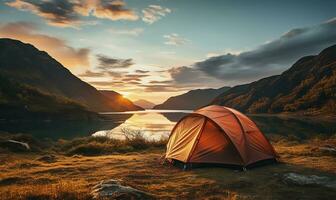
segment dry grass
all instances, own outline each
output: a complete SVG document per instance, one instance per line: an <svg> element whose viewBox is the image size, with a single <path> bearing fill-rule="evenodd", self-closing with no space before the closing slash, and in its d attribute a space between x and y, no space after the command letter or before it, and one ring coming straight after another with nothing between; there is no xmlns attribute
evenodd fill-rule
<svg viewBox="0 0 336 200"><path fill-rule="evenodd" d="M117 153L110 155L88 156L56 154L56 161L50 163L37 160L44 154L39 153L21 154L23 153L0 154L0 199L91 199L90 192L92 187L99 181L112 178L121 180L124 184L153 194L159 199L236 199L322 199L335 199L336 191L328 188L309 186L295 186L283 184L281 177L283 173L293 172L310 175L312 174L330 177L336 179L336 157L316 150L319 146L336 145L336 138L316 139L305 141L294 141L281 138L274 141L274 145L281 158L281 163L257 168L244 172L221 168L203 168L184 171L174 167L159 165L159 158L164 152L164 148L153 148L143 149L139 152Z"/></svg>
<svg viewBox="0 0 336 200"><path fill-rule="evenodd" d="M3 187L0 195L0 199L6 200L7 199L14 199L23 200L27 199L42 200L52 199L63 200L70 200L77 199L81 200L92 199L86 186L87 184L84 180L76 181L58 181L55 183L45 183L34 180L38 183L28 184L24 184L19 186L15 184ZM49 179L44 179L47 180Z"/></svg>

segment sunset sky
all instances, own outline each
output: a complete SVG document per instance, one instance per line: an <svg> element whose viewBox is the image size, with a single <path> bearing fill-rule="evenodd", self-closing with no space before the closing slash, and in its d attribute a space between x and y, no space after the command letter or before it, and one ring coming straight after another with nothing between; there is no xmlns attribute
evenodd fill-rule
<svg viewBox="0 0 336 200"><path fill-rule="evenodd" d="M146 99L156 103L161 103L170 96L180 94L191 89L230 86L247 83L269 75L279 74L288 68L300 57L311 54L316 54L324 48L336 43L336 0L279 1L195 0L91 0L2 0L0 4L0 37L14 38L33 45L49 54L82 79L99 89L109 89L119 92L131 100Z"/></svg>

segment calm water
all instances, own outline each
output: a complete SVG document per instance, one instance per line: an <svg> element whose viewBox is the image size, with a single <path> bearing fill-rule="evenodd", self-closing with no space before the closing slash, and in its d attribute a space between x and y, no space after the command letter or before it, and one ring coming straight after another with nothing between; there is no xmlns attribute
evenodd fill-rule
<svg viewBox="0 0 336 200"><path fill-rule="evenodd" d="M106 120L93 122L71 121L64 122L46 121L27 121L23 122L13 121L0 121L0 131L4 131L12 133L25 133L30 134L38 138L42 138L61 139L59 138L70 139L76 137L80 137L93 135L96 136L100 135L115 138L124 138L123 129L136 130L140 130L148 139L159 139L162 137L168 137L171 130L178 120L190 112L189 110L145 110L147 111L125 112L118 112L100 113L105 116ZM336 124L330 121L312 120L305 120L293 118L287 118L272 116L252 115L251 117L262 131L267 135L273 134L286 135L293 135L302 138L308 138L317 134L326 135L331 135L336 133Z"/></svg>

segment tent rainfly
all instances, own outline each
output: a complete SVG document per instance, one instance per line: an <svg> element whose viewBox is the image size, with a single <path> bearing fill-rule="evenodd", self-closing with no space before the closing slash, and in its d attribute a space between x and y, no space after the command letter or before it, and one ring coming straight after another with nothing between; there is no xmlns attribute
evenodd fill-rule
<svg viewBox="0 0 336 200"><path fill-rule="evenodd" d="M238 166L243 168L248 167L260 161L270 160L275 161L277 156L273 147L253 121L243 114L234 109L215 105L211 105L197 110L181 119L174 127L170 135L165 156L165 159L171 162L177 161L187 167L203 164L216 164L234 166Z"/></svg>

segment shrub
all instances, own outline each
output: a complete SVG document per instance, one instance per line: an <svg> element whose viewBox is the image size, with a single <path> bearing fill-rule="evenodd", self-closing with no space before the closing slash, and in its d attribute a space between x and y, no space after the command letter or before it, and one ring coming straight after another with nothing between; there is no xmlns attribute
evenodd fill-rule
<svg viewBox="0 0 336 200"><path fill-rule="evenodd" d="M148 140L141 131L128 129L124 128L126 129L122 129L126 140L120 140L107 137L100 136L96 137L90 137L76 138L70 141L64 140L59 140L57 144L58 147L56 149L68 155L72 155L76 154L83 155L100 155L114 153L122 153L135 151L144 150L151 148L163 148L166 144L167 140L163 138L159 140Z"/></svg>

